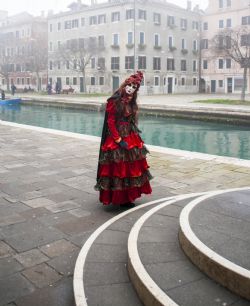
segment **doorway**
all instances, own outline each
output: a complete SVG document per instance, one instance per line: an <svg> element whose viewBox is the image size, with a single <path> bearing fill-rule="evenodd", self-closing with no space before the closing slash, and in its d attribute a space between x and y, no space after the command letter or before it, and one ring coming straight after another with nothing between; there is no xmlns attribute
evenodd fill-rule
<svg viewBox="0 0 250 306"><path fill-rule="evenodd" d="M211 93L215 93L216 91L216 80L211 80Z"/></svg>
<svg viewBox="0 0 250 306"><path fill-rule="evenodd" d="M112 86L113 92L117 90L119 87L119 77L115 76L113 76L112 79Z"/></svg>
<svg viewBox="0 0 250 306"><path fill-rule="evenodd" d="M227 93L232 93L232 78L227 78Z"/></svg>
<svg viewBox="0 0 250 306"><path fill-rule="evenodd" d="M173 78L172 77L168 77L168 92L169 94L173 93Z"/></svg>
<svg viewBox="0 0 250 306"><path fill-rule="evenodd" d="M84 92L84 78L82 77L80 77L80 92Z"/></svg>

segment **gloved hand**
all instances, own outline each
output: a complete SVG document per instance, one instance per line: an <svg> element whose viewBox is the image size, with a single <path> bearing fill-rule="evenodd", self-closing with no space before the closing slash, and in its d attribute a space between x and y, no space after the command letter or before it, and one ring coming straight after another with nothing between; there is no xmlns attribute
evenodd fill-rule
<svg viewBox="0 0 250 306"><path fill-rule="evenodd" d="M126 141L122 140L117 144L122 148L127 149L128 145L128 143Z"/></svg>

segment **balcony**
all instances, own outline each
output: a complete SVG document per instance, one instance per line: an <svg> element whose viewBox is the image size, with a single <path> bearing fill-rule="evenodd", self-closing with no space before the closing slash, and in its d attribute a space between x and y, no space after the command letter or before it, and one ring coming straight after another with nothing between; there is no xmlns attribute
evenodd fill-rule
<svg viewBox="0 0 250 306"><path fill-rule="evenodd" d="M132 43L127 43L126 46L127 48L132 49L134 46L134 44Z"/></svg>
<svg viewBox="0 0 250 306"><path fill-rule="evenodd" d="M184 55L186 55L188 52L188 50L186 49L181 49L181 53Z"/></svg>
<svg viewBox="0 0 250 306"><path fill-rule="evenodd" d="M158 45L154 45L154 49L159 50L161 50L162 46Z"/></svg>
<svg viewBox="0 0 250 306"><path fill-rule="evenodd" d="M111 47L111 48L118 49L120 48L120 45L116 44L112 44Z"/></svg>
<svg viewBox="0 0 250 306"><path fill-rule="evenodd" d="M138 48L141 50L145 49L146 48L146 44L138 44Z"/></svg>
<svg viewBox="0 0 250 306"><path fill-rule="evenodd" d="M172 52L176 50L176 47L172 46L170 46L169 48L169 52L170 51Z"/></svg>

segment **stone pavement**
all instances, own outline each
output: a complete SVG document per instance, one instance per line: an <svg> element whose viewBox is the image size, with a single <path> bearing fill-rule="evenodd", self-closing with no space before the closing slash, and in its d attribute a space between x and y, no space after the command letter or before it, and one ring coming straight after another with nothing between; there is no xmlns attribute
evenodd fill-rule
<svg viewBox="0 0 250 306"><path fill-rule="evenodd" d="M23 128L14 124L5 124L1 122L0 127L0 306L45 306L74 306L74 300L72 286L72 277L75 261L82 246L87 238L93 231L107 220L121 212L120 208L111 207L104 207L98 203L98 195L93 188L95 181L97 159L99 144L93 136L93 141L85 139L82 135L74 136L70 133L48 133L43 129ZM201 155L186 156L176 155L166 151L162 153L153 150L148 160L155 178L152 182L153 194L137 201L138 205L156 199L172 195L211 190L250 186L250 174L249 167L238 165L232 162L224 164L223 159L203 159Z"/></svg>

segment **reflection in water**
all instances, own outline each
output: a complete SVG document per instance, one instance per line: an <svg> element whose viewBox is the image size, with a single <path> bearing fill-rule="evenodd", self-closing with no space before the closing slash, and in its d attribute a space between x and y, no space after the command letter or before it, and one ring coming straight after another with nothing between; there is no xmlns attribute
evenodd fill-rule
<svg viewBox="0 0 250 306"><path fill-rule="evenodd" d="M211 154L220 155L250 159L250 144L249 127L212 123L201 121L170 118L165 118L145 117L141 116L139 122L139 127L142 131L142 136L146 143L159 146L206 153ZM79 133L91 135L100 136L104 119L103 113L85 111L81 110L53 107L40 106L18 105L4 105L0 107L0 119L20 123Z"/></svg>

